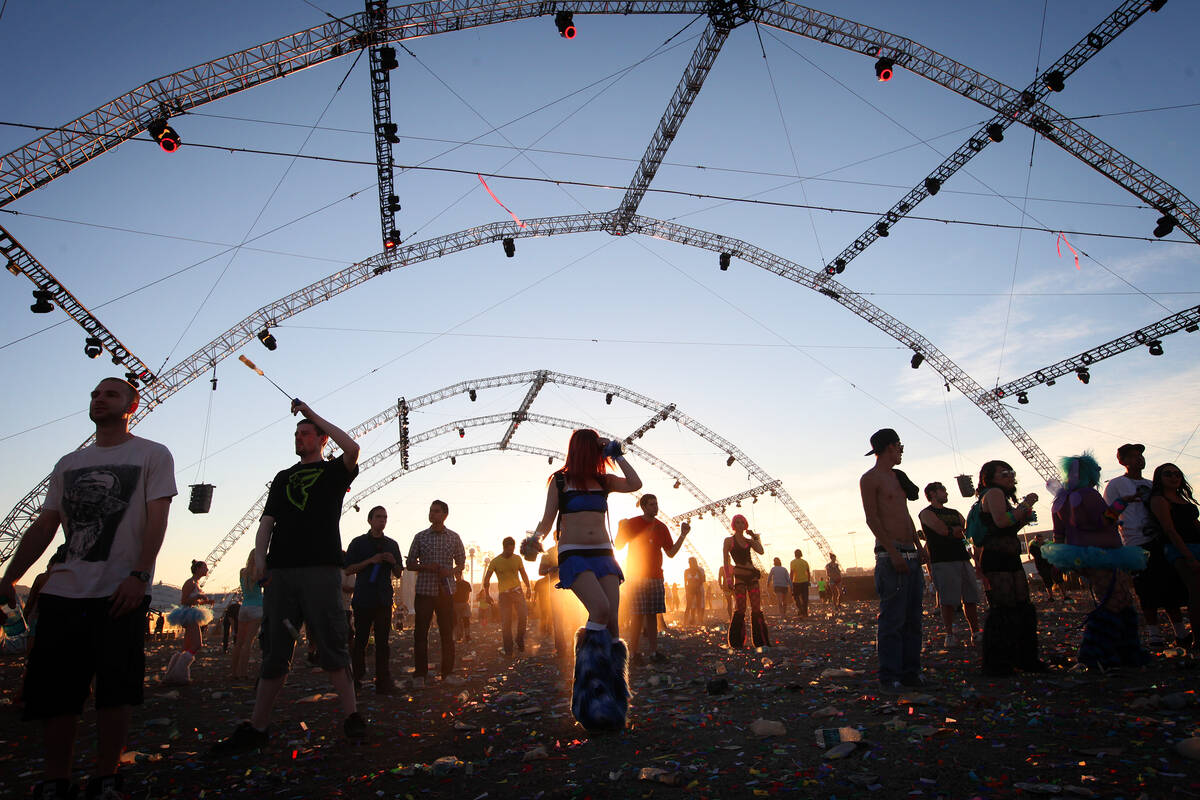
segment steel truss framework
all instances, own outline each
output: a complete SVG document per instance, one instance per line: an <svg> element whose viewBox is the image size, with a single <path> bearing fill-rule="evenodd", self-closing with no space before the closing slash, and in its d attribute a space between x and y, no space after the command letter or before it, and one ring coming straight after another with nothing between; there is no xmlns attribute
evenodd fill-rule
<svg viewBox="0 0 1200 800"><path fill-rule="evenodd" d="M664 407L654 400L615 384L543 370L488 377L457 383L397 404L397 409L415 410L458 396L466 392L529 383L531 388L516 411L453 420L401 440L359 462L360 475L415 446L456 432L463 436L468 429L505 424L511 425L518 420L571 430L590 426L580 421L528 412L534 395L548 382L617 397L650 408L664 408L655 414L655 420L670 418L726 453L736 453L737 460L760 485L723 500L712 500L680 470L634 442L635 436L625 436L628 452L655 467L675 481L700 503L699 508L665 521L673 527L699 513L710 512L727 528L731 525L723 507L768 492L780 500L808 537L825 554L831 552L828 542L790 496L779 480L771 477L731 442L677 409L674 403ZM512 441L506 430L505 438L493 443L447 451L435 456L405 465L350 497L343 508L354 507L389 484L410 473L451 457L494 450L511 450L562 459L560 452L528 447ZM205 558L212 569L261 516L268 496L265 491ZM357 438L388 423L401 412L390 408L349 429L352 438ZM620 433L598 430L601 435L613 439L621 439ZM689 547L689 551L703 563L703 556ZM330 447L325 454L332 458L337 450Z"/></svg>
<svg viewBox="0 0 1200 800"><path fill-rule="evenodd" d="M1164 214L1170 214L1185 234L1200 243L1200 214L1195 203L1165 181L1040 101L1051 69L1023 93L905 37L788 2L699 2L695 0L550 2L446 0L389 8L385 24L361 14L330 22L151 81L0 158L0 208L145 131L150 123L370 46L572 10L576 14L682 14L708 17L710 21L619 208L609 213L533 219L525 230L503 222L481 226L377 255L262 308L160 376L148 389L135 423L165 399L237 349L265 327L394 268L501 239L590 231L635 232L733 254L829 297L925 356L933 367L989 415L1044 478L1057 474L1053 465L1000 404L996 394L983 389L924 338L849 289L821 274L735 239L638 216L633 214L730 29L750 20L874 58L884 54L900 66L990 109L996 114L1028 126ZM1158 11L1162 0L1126 0L1055 64L1063 79L1149 11ZM0 562L10 555L18 536L38 512L48 482L44 480L12 509L0 528ZM9 262L37 284L36 261L30 256Z"/></svg>

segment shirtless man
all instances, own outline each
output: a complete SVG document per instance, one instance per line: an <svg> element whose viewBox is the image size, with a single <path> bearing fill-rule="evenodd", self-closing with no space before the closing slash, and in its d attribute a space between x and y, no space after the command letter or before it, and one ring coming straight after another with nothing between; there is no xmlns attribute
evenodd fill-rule
<svg viewBox="0 0 1200 800"><path fill-rule="evenodd" d="M880 429L869 438L872 448L866 455L875 455L877 463L860 478L860 488L866 521L876 540L875 584L880 600L877 641L880 685L885 690L898 691L905 687L924 687L920 663L922 605L924 577L921 562L928 559L907 509L906 476L894 469L902 461L903 447L894 429Z"/></svg>

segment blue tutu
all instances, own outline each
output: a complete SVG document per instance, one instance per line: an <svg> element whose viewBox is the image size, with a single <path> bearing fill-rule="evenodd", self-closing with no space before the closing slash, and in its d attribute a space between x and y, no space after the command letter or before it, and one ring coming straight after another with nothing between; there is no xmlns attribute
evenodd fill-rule
<svg viewBox="0 0 1200 800"><path fill-rule="evenodd" d="M179 627L185 627L192 624L206 625L211 621L213 616L211 610L202 606L177 606L167 614L166 620L169 624Z"/></svg>
<svg viewBox="0 0 1200 800"><path fill-rule="evenodd" d="M1125 570L1131 572L1139 572L1146 569L1149 553L1138 546L1126 546L1114 548L1107 548L1062 544L1047 544L1042 547L1043 558L1054 566L1064 570L1071 570L1092 568Z"/></svg>

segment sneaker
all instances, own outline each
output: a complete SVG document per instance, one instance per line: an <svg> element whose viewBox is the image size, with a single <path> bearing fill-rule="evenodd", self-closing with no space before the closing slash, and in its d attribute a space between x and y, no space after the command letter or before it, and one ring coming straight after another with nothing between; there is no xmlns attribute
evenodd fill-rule
<svg viewBox="0 0 1200 800"><path fill-rule="evenodd" d="M899 683L904 687L909 688L929 689L937 687L936 683L926 678L922 675L918 675L902 678Z"/></svg>
<svg viewBox="0 0 1200 800"><path fill-rule="evenodd" d="M125 800L131 796L122 790L123 784L122 776L116 774L108 776L100 777L94 776L87 781L85 792L85 797L89 800L96 798L100 800Z"/></svg>
<svg viewBox="0 0 1200 800"><path fill-rule="evenodd" d="M905 686L899 681L880 681L878 689L881 694L899 694L905 691Z"/></svg>
<svg viewBox="0 0 1200 800"><path fill-rule="evenodd" d="M227 755L248 752L262 749L267 743L269 730L259 731L247 720L239 724L232 735L215 743L209 751L215 755Z"/></svg>
<svg viewBox="0 0 1200 800"><path fill-rule="evenodd" d="M343 726L345 735L348 739L355 740L361 740L366 738L367 732L367 725L365 720L360 713L356 711L347 716Z"/></svg>
<svg viewBox="0 0 1200 800"><path fill-rule="evenodd" d="M78 787L65 779L41 781L34 788L32 796L35 800L62 800L66 799L73 800L78 796Z"/></svg>
<svg viewBox="0 0 1200 800"><path fill-rule="evenodd" d="M426 679L424 675L413 676L412 683L412 689L423 689L426 684Z"/></svg>

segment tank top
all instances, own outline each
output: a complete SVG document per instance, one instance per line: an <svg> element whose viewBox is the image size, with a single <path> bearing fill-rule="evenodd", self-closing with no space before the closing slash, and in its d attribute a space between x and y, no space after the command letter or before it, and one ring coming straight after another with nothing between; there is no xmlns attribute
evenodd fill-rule
<svg viewBox="0 0 1200 800"><path fill-rule="evenodd" d="M969 559L965 546L964 540L946 536L933 532L922 523L922 531L925 536L931 563L937 563L959 561L965 561ZM935 508L929 505L928 510L932 511L948 529L960 526L959 516L957 512L947 508Z"/></svg>
<svg viewBox="0 0 1200 800"><path fill-rule="evenodd" d="M263 603L262 587L255 581L246 579L244 575L239 578L243 596L243 606L254 606L261 607Z"/></svg>
<svg viewBox="0 0 1200 800"><path fill-rule="evenodd" d="M1200 507L1192 503L1187 502L1177 503L1169 501L1172 522L1181 539L1188 544L1200 544Z"/></svg>
<svg viewBox="0 0 1200 800"><path fill-rule="evenodd" d="M743 547L739 546L738 541L736 537L731 537L730 555L732 560L736 566L753 568L750 552L752 552L750 546Z"/></svg>

